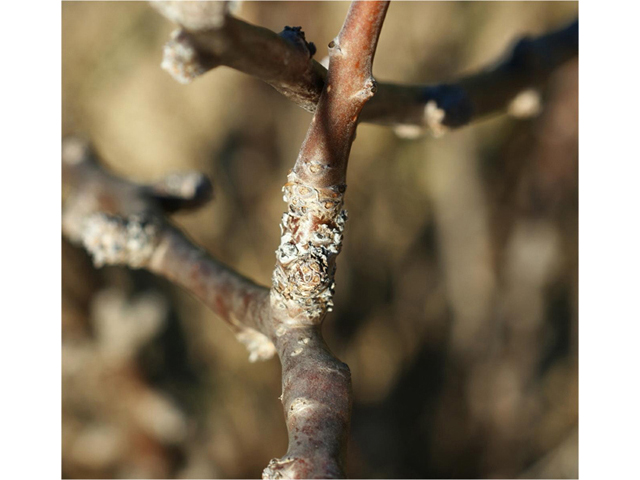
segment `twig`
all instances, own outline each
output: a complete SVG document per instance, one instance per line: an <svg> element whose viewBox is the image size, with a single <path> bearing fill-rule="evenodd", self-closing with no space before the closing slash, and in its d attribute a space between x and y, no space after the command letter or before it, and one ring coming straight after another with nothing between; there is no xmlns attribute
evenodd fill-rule
<svg viewBox="0 0 640 480"><path fill-rule="evenodd" d="M224 65L259 78L308 111L315 112L327 75L326 69L312 58L315 51L313 44L307 42L301 29L286 27L280 34L249 24L230 15L227 10L214 12L211 22L202 21L194 26L193 2L151 2L156 9L181 26L166 47L163 67L181 82L187 83L215 67ZM507 58L494 67L456 81L432 85L401 85L389 83L379 83L377 93L363 110L360 121L393 126L429 127L434 134L439 135L448 129L461 127L482 116L505 110L517 95L528 88L542 84L553 70L566 61L578 55L578 20L559 30L539 37L521 39ZM200 18L207 18L207 12L203 12Z"/></svg>
<svg viewBox="0 0 640 480"><path fill-rule="evenodd" d="M414 86L386 84L381 84L377 94L364 111L362 120L389 125L409 125L428 126L437 136L448 129L461 127L481 117L506 110L510 103L521 93L529 88L542 85L552 72L562 64L578 55L578 19L561 29L535 38L525 37L518 41L509 55L495 66L459 80L435 85L418 85Z"/></svg>
<svg viewBox="0 0 640 480"><path fill-rule="evenodd" d="M115 176L102 168L87 142L72 138L63 141L63 184L70 191L63 210L63 232L71 241L82 244L92 255L96 266L111 264L127 265L132 268L145 268L176 283L195 295L231 326L237 338L248 347L252 361L271 357L276 352L272 343L261 331L268 331L269 311L268 289L257 285L215 260L192 242L166 219L165 213L187 208L195 208L207 202L212 196L211 184L205 176L194 172L173 175L154 185L138 185Z"/></svg>
<svg viewBox="0 0 640 480"><path fill-rule="evenodd" d="M289 208L283 216L281 243L278 249L271 293L272 314L276 333L274 340L283 368L283 403L289 435L289 449L284 457L272 460L263 474L263 478L331 478L344 476L344 460L351 408L351 385L349 368L333 356L322 339L320 327L327 312L331 309L334 284L335 260L340 251L346 214L343 207L348 157L362 108L375 92L375 82L372 76L371 67L379 35L389 2L353 2L338 37L330 44L330 63L327 80L305 140L284 189L284 196Z"/></svg>
<svg viewBox="0 0 640 480"><path fill-rule="evenodd" d="M285 27L284 31L279 35L265 28L252 25L229 15L227 10L200 11L200 23L194 22L198 8L206 8L206 2L151 2L152 6L166 17L181 25L181 29L174 31L171 39L165 47L162 67L181 83L188 83L204 73L218 66L227 66L256 77L271 85L284 95L310 112L314 111L324 85L327 70L311 58L315 51L313 44L307 43L301 29ZM223 7L229 2L221 2L217 4Z"/></svg>

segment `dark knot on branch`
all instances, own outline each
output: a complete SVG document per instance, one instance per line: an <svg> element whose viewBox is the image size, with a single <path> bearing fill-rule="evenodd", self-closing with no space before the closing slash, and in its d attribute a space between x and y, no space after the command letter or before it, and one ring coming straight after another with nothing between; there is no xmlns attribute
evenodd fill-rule
<svg viewBox="0 0 640 480"><path fill-rule="evenodd" d="M298 48L303 49L307 53L309 58L312 58L316 52L316 48L313 42L306 42L305 34L301 27L295 27L285 26L283 30L278 35Z"/></svg>

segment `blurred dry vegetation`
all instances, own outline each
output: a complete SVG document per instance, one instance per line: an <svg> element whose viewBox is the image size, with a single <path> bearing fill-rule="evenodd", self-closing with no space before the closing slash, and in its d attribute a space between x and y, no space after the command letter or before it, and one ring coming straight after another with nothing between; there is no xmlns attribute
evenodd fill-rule
<svg viewBox="0 0 640 480"><path fill-rule="evenodd" d="M354 393L348 472L354 478L576 477L578 408L577 280L578 61L558 69L542 92L543 108L538 116L524 120L501 115L439 137L400 138L389 128L361 124L351 155L346 202L349 213L343 252L338 259L336 306L325 322L325 337L333 352L351 367ZM192 296L145 272L113 267L95 270L85 252L63 241L62 382L62 475L66 478L122 478L258 477L269 460L286 452L286 430L281 409L279 361L249 364L246 351L222 322ZM175 170L194 169L208 173L215 183L215 201L195 213L175 215L175 221L214 256L262 284L269 285L279 238L278 221L285 208L280 191L312 117L260 81L226 68L218 68L185 87L160 70L162 47L174 27L144 2L62 2L63 135L81 133L90 137L107 165L118 174L142 181L154 181ZM407 83L443 82L493 62L522 34L542 34L577 17L578 2L392 2L373 67L377 79ZM302 27L323 58L349 7L344 2L243 2L237 16L279 32L286 25Z"/></svg>

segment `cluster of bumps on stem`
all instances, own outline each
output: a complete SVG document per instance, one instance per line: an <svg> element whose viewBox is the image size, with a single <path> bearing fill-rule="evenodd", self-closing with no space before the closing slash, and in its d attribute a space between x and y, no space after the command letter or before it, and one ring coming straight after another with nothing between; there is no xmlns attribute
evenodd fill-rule
<svg viewBox="0 0 640 480"><path fill-rule="evenodd" d="M301 181L293 171L288 175L288 181L283 188L284 200L290 207L283 215L281 225L281 242L276 252L277 261L273 276L273 287L271 293L272 308L287 314L280 316L295 324L319 324L326 313L332 309L333 304L335 260L341 249L344 228L348 213L343 209L344 193L346 188L344 184L321 188L316 188Z"/></svg>

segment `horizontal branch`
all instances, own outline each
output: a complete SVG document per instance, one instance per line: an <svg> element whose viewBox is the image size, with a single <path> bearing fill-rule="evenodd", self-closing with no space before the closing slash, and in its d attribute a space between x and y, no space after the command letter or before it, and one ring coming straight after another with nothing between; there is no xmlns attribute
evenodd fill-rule
<svg viewBox="0 0 640 480"><path fill-rule="evenodd" d="M541 86L555 69L578 55L578 19L559 30L534 38L525 37L518 41L506 58L492 67L461 79L434 85L404 85L380 84L376 95L363 111L362 120L393 126L402 125L427 126L437 135L449 129L462 127L481 117L506 110L512 101L528 89Z"/></svg>
<svg viewBox="0 0 640 480"><path fill-rule="evenodd" d="M326 80L327 70L312 58L315 48L312 43L308 43L301 29L287 27L279 34L235 18L226 10L215 12L215 20L194 25L194 2L152 2L153 6L164 15L181 26L165 48L163 67L179 81L187 83L217 66L227 66L261 79L309 112L314 113ZM428 127L435 134L463 126L480 117L505 110L520 93L529 88L542 84L552 71L564 62L578 55L578 20L563 29L538 37L521 39L505 60L493 67L473 75L449 82L431 85L404 85L389 83L378 83L377 93L364 108L360 121L392 126ZM203 12L200 18L206 18L210 12Z"/></svg>
<svg viewBox="0 0 640 480"><path fill-rule="evenodd" d="M87 143L71 137L63 142L63 186L70 191L63 210L63 232L72 242L82 244L92 256L96 266L111 264L125 265L134 268L144 268L179 285L199 298L215 313L229 324L237 337L249 349L251 361L269 358L275 353L275 346L263 332L270 332L269 291L237 273L209 256L205 251L192 242L166 219L166 213L182 209L195 208L207 202L212 196L212 185L204 175L193 172L171 175L155 185L140 185L115 176L102 167Z"/></svg>
<svg viewBox="0 0 640 480"><path fill-rule="evenodd" d="M216 18L206 23L216 26L193 28L192 17L196 8L206 8L206 2L151 2L152 6L170 19L181 25L181 29L173 32L172 37L165 47L162 67L181 83L188 83L204 73L218 66L226 66L256 77L271 85L281 93L308 111L314 112L324 84L326 69L310 58L315 52L314 44L307 43L301 29L286 27L279 35L266 28L255 26L229 15L227 11L212 13L206 10L201 12L201 18ZM224 6L226 2L218 4Z"/></svg>

